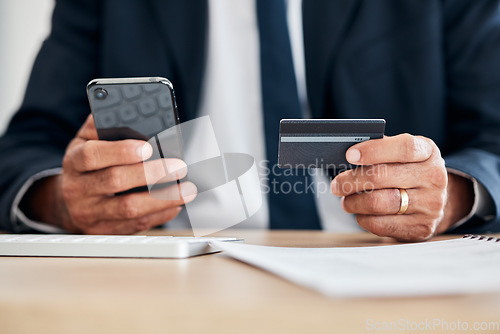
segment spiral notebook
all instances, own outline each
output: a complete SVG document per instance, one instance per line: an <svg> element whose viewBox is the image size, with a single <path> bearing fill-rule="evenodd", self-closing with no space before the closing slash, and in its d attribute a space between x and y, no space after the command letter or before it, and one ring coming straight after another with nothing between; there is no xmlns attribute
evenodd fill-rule
<svg viewBox="0 0 500 334"><path fill-rule="evenodd" d="M212 242L213 245L231 257L268 271L298 284L311 288L331 297L389 297L460 294L500 292L500 238L468 235L458 239L410 244L370 247L295 248L258 246L245 244Z"/></svg>

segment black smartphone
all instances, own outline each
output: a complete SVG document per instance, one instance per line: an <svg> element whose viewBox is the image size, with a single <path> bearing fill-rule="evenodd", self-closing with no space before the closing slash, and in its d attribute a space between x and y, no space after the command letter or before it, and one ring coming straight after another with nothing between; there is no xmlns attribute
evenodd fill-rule
<svg viewBox="0 0 500 334"><path fill-rule="evenodd" d="M104 140L118 140L131 139L148 140L165 130L179 124L179 119L172 82L167 79L160 77L143 77L139 78L120 78L94 79L87 84L87 94L99 139Z"/></svg>
<svg viewBox="0 0 500 334"><path fill-rule="evenodd" d="M89 82L87 86L87 95L99 139L112 141L130 139L149 141L153 148L153 155L149 160L161 158L177 158L182 159L182 146L178 127L169 132L171 138L174 133L173 140L168 140L162 132L179 124L179 119L173 86L168 79L160 77L141 77L139 78L117 78L95 79ZM143 186L117 194L126 194L132 192L147 191L148 187ZM154 186L159 187L167 186L171 183L167 182ZM159 137L163 138L161 144Z"/></svg>

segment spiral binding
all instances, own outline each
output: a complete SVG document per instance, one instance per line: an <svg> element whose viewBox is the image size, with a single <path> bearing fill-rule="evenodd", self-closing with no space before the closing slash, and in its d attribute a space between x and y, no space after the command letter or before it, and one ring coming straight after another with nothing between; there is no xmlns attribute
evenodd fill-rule
<svg viewBox="0 0 500 334"><path fill-rule="evenodd" d="M469 239L482 240L487 241L500 242L500 238L486 236L480 235L479 235L468 234L463 236L464 239Z"/></svg>

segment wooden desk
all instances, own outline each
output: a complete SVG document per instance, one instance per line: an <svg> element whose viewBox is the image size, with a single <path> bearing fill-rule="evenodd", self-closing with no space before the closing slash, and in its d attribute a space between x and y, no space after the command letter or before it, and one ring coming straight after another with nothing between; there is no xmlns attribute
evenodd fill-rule
<svg viewBox="0 0 500 334"><path fill-rule="evenodd" d="M0 257L0 334L21 333L165 333L357 333L400 333L400 330L387 331L369 330L375 323L404 322L410 326L441 321L450 325L467 322L471 327L475 321L500 323L500 294L388 299L332 299L293 284L266 272L226 257L222 253L181 260L155 259L23 258ZM236 230L223 235L244 237L247 243L282 246L317 247L342 246L362 246L386 244L392 241L367 234L342 235L319 232L296 232L240 231ZM497 327L477 332L486 333L499 331ZM440 327L433 331L423 329L419 332L442 332ZM147 234L162 234L158 231Z"/></svg>

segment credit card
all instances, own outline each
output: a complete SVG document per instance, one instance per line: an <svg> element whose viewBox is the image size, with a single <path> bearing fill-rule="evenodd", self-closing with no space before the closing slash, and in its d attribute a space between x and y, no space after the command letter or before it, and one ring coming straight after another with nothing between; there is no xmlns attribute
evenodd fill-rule
<svg viewBox="0 0 500 334"><path fill-rule="evenodd" d="M385 119L281 119L280 126L278 160L278 167L283 168L319 168L330 169L338 172L356 167L347 162L345 155L348 148L356 144L367 140L383 138L386 124Z"/></svg>

